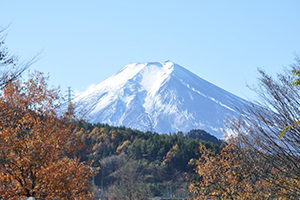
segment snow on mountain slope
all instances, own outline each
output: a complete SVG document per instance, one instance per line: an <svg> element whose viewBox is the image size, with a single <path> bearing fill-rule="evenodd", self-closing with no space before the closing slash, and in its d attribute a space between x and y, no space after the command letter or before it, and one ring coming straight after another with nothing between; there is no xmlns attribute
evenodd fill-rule
<svg viewBox="0 0 300 200"><path fill-rule="evenodd" d="M192 129L203 129L219 138L223 138L222 130L225 126L226 117L238 114L236 108L242 109L248 102L206 81L182 67L170 61L164 62L135 63L125 66L121 71L102 82L97 85L91 87L73 100L77 113L84 113L92 123L107 123L114 126L124 126L145 131L149 130L161 133L166 133L182 131L186 132Z"/></svg>

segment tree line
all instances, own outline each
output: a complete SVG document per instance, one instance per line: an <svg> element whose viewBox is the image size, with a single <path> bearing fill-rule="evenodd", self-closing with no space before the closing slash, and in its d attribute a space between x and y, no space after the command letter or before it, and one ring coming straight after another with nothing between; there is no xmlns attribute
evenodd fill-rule
<svg viewBox="0 0 300 200"><path fill-rule="evenodd" d="M115 199L126 199L125 196L139 196L132 199L142 199L157 196L168 196L172 189L172 194L176 196L190 196L188 188L189 182L189 177L193 177L194 173L193 166L189 165L189 160L198 158L200 154L198 147L201 144L215 152L220 150L219 146L222 141L202 130L193 130L187 133L161 134L150 132L143 132L123 127L113 127L106 124L90 124L80 120L77 127L81 127L79 133L82 140L88 148L82 154L87 162L95 161L93 167L101 169L94 179L96 185L100 186L102 190L102 197L110 197L115 196Z"/></svg>

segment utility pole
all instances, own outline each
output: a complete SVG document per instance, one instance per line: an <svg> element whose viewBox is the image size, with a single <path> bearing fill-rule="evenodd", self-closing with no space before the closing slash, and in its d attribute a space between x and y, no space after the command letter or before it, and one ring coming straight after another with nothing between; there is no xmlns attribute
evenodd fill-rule
<svg viewBox="0 0 300 200"><path fill-rule="evenodd" d="M73 92L71 88L72 87L68 87L67 94L68 99L68 103L70 103L72 99L72 92Z"/></svg>

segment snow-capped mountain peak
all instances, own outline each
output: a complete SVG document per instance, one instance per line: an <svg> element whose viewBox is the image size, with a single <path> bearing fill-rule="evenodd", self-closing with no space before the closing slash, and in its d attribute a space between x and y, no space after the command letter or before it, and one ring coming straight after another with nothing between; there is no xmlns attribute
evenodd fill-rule
<svg viewBox="0 0 300 200"><path fill-rule="evenodd" d="M191 72L171 61L161 62L135 63L127 65L117 73L100 83L89 88L79 96L74 99L74 103L76 107L76 111L87 115L90 122L97 122L106 123L116 126L125 126L145 131L149 130L161 133L167 133L181 131L186 132L192 129L203 129L213 134L219 138L223 138L222 129L225 126L226 115L237 115L236 107L240 108L245 106L248 102L202 79Z"/></svg>

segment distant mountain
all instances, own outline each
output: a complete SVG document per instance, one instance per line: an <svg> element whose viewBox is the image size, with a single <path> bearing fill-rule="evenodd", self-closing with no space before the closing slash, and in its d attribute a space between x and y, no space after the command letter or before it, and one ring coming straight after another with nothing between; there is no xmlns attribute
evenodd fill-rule
<svg viewBox="0 0 300 200"><path fill-rule="evenodd" d="M164 62L134 63L127 65L121 71L100 83L91 87L73 100L77 113L84 113L88 118L89 122L95 123L100 122L115 126L124 126L145 131L155 131L159 133L187 132L193 129L202 129L214 135L218 138L223 138L222 130L225 126L226 116L235 116L238 114L237 109L243 109L248 102L206 81L182 67L170 61Z"/></svg>

